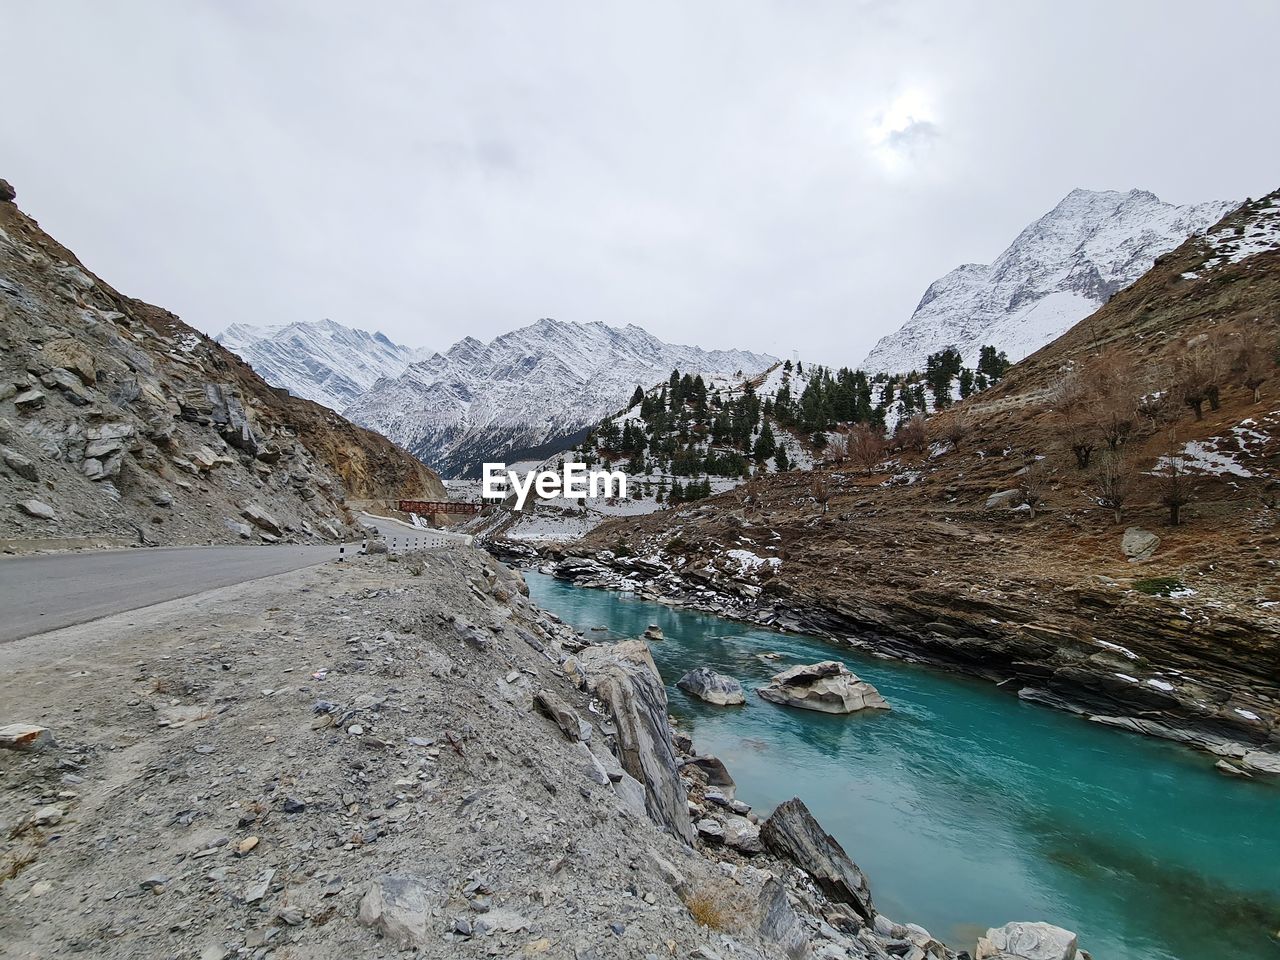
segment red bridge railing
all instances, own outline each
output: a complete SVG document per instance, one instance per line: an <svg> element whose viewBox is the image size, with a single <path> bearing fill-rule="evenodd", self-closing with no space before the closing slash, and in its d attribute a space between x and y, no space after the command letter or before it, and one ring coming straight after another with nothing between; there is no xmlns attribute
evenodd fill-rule
<svg viewBox="0 0 1280 960"><path fill-rule="evenodd" d="M474 503L458 501L431 501L399 500L398 507L401 512L423 514L445 514L468 515L478 514L482 510L482 505Z"/></svg>

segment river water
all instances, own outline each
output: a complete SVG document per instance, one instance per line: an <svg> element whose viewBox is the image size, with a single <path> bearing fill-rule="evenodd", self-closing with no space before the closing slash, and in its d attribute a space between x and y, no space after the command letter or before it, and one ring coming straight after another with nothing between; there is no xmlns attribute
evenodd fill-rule
<svg viewBox="0 0 1280 960"><path fill-rule="evenodd" d="M700 751L723 758L737 783L737 795L763 815L782 800L799 795L868 875L877 909L897 921L919 923L957 949L970 949L984 929L1015 920L1043 920L1074 930L1097 960L1273 960L1280 956L1280 792L1276 784L1227 778L1212 770L1212 760L1176 745L1100 727L1070 715L1025 703L987 683L840 648L822 639L758 629L718 617L674 609L617 592L579 588L531 571L526 574L533 599L599 641L638 636L649 622L659 624L668 639L651 644L675 714ZM788 664L838 658L878 688L893 710L834 716L768 704L752 692ZM684 671L703 665L738 678L749 693L745 707L711 707L674 687ZM764 652L782 653L783 660L763 661Z"/></svg>

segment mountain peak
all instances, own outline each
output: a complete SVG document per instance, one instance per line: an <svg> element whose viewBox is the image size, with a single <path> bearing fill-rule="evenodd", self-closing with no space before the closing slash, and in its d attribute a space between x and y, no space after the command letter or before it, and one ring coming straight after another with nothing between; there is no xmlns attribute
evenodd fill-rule
<svg viewBox="0 0 1280 960"><path fill-rule="evenodd" d="M1212 202L1186 206L1167 204L1147 190L1120 191L1074 188L1049 212L1025 227L992 264L965 264L930 284L909 321L900 330L882 339L861 364L868 372L898 372L923 368L929 354L953 346L972 364L981 346L992 343L1016 361L1051 341L1151 268L1156 258L1216 222L1236 206L1234 202Z"/></svg>
<svg viewBox="0 0 1280 960"><path fill-rule="evenodd" d="M382 334L348 327L329 318L316 321L298 321L282 325L260 327L244 324L232 324L214 339L243 358L268 382L336 410L343 408L382 377L397 376L418 356L415 350L395 343Z"/></svg>

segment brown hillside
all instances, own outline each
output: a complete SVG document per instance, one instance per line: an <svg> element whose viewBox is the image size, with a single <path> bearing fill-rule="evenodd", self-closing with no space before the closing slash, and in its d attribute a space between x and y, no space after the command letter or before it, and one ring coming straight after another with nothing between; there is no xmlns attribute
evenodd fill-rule
<svg viewBox="0 0 1280 960"><path fill-rule="evenodd" d="M1260 335L1270 353L1280 338L1280 201L1275 193L1228 216L1206 238L1192 238L1070 332L1013 367L998 386L929 419L929 448L897 450L869 476L848 462L760 478L709 501L600 526L573 550L626 568L635 561L609 558L611 551L653 560L653 569L675 567L757 606L803 613L802 622L844 636L876 637L879 649L936 661L1005 681L1031 698L1061 701L1096 715L1122 715L1265 745L1280 742L1280 530L1275 493L1280 470L1280 375L1269 352L1259 403L1232 364L1239 346ZM1120 520L1100 502L1099 466L1109 461L1102 426L1112 402L1090 393L1068 413L1064 399L1073 384L1097 380L1109 369L1111 392L1141 403L1117 449L1130 481ZM1193 358L1210 355L1218 404L1204 403L1202 420L1182 401ZM1150 559L1130 560L1121 545L1130 526L1154 533L1161 539ZM1181 468L1182 525L1171 526L1164 456ZM725 553L732 548L782 560L774 574L765 564L745 573ZM1269 236L1273 249L1230 263L1228 253L1244 240L1264 246ZM1088 468L1081 469L1069 442L1079 432L1093 448ZM1024 500L1039 500L1033 516Z"/></svg>

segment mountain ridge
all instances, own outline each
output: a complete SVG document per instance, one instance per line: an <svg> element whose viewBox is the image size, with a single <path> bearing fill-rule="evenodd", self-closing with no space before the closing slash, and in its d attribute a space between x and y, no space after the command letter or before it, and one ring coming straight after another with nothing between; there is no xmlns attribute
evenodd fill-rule
<svg viewBox="0 0 1280 960"><path fill-rule="evenodd" d="M1148 190L1100 191L1075 188L1046 213L1021 230L1012 243L990 264L963 263L928 285L908 322L880 340L860 365L869 373L920 370L929 354L954 346L970 364L983 344L993 344L1015 361L1037 350L1102 305L1111 295L1138 279L1162 255L1213 224L1239 204L1233 201L1213 201L1181 206L1165 203Z"/></svg>
<svg viewBox="0 0 1280 960"><path fill-rule="evenodd" d="M396 343L379 331L372 332L347 326L326 318L318 321L297 321L285 324L263 326L234 322L214 337L216 341L248 362L259 375L274 385L286 388L292 394L321 404L335 410L341 410L382 377L398 375L413 361L422 357L425 351Z"/></svg>
<svg viewBox="0 0 1280 960"><path fill-rule="evenodd" d="M778 362L774 357L742 350L711 350L665 342L635 324L615 328L600 321L581 323L543 318L534 323L503 334L486 343L468 335L448 349L409 365L401 375L381 380L343 411L348 417L391 438L450 477L473 473L484 460L512 459L569 438L624 405L636 386L649 386L668 376L673 368L706 374L759 372Z"/></svg>

